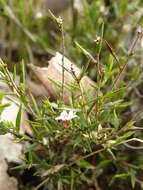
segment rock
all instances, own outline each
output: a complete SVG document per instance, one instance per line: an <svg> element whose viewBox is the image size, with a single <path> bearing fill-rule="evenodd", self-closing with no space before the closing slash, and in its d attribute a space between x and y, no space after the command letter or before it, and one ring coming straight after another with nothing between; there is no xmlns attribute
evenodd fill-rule
<svg viewBox="0 0 143 190"><path fill-rule="evenodd" d="M12 122L15 127L17 115L19 111L19 107L20 103L14 96L4 96L2 100L2 104L9 104L9 106L5 107L0 116L0 121L7 121ZM22 134L26 133L32 136L32 130L27 120L28 120L28 116L25 110L23 108L21 118L20 130L19 133Z"/></svg>
<svg viewBox="0 0 143 190"><path fill-rule="evenodd" d="M0 158L0 190L18 190L17 185L17 181L14 177L10 177L7 173L8 166L5 160Z"/></svg>
<svg viewBox="0 0 143 190"><path fill-rule="evenodd" d="M22 152L22 148L23 150L22 144L14 142L13 140L13 136L10 134L8 133L4 135L0 135L0 159L7 160L8 162L12 162L16 163L21 164L23 163L22 158L23 157Z"/></svg>
<svg viewBox="0 0 143 190"><path fill-rule="evenodd" d="M7 134L3 135L0 135L0 190L18 190L17 186L18 182L17 181L14 177L10 177L7 172L8 168L8 163L6 162L12 162L16 163L21 164L24 162L20 159L23 157L22 152L22 145L13 141L13 138L11 134Z"/></svg>

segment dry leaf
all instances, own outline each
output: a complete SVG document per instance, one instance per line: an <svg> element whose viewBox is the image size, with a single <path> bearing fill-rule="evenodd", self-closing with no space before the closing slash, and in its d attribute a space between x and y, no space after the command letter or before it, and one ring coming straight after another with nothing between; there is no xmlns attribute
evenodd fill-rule
<svg viewBox="0 0 143 190"><path fill-rule="evenodd" d="M26 82L26 88L30 89L29 90L35 98L41 97L42 95L49 96L49 94L45 88L44 87L44 86L29 79L27 79Z"/></svg>
<svg viewBox="0 0 143 190"><path fill-rule="evenodd" d="M29 67L31 70L41 83L45 89L43 95L49 96L52 100L56 100L58 97L58 96L55 85L50 79L51 79L60 83L62 82L62 56L60 53L56 53L56 56L52 58L49 62L49 63L48 67L41 68L30 64ZM76 76L77 77L79 77L81 70L74 64L65 57L64 58L64 65L65 69L64 74L64 80L66 85L69 84L70 84L75 81L75 80L71 73L70 74L67 70L71 71L71 68ZM85 76L81 79L81 85L84 89L88 90L91 97L95 96L95 89L91 86L96 84L89 78L90 77ZM69 99L71 95L70 91L68 89L64 88L64 101L67 105L69 103ZM79 92L75 92L75 94L79 94ZM39 92L38 88L37 91ZM45 92L46 89L46 94Z"/></svg>

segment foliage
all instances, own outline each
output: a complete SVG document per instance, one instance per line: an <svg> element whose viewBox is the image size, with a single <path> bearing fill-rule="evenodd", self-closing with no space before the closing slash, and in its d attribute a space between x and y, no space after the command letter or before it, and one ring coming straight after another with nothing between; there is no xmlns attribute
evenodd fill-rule
<svg viewBox="0 0 143 190"><path fill-rule="evenodd" d="M128 189L143 189L142 172L143 167L142 163L143 153L139 150L142 149L143 137L140 131L142 130L142 122L137 122L135 117L140 116L142 110L133 115L131 109L136 102L132 98L133 89L138 87L142 81L142 56L140 48L142 33L142 29L138 27L142 24L142 16L141 11L142 0L131 1L127 0L113 1L109 1L86 0L82 0L83 10L80 12L73 8L73 22L65 28L64 21L60 23L60 34L54 33L54 44L49 38L45 26L49 15L46 11L41 9L38 1L13 0L12 3L4 0L0 0L0 4L2 8L0 13L1 27L5 29L0 31L2 55L1 56L5 61L0 60L1 79L7 83L21 102L18 113L15 126L7 122L1 122L0 127L0 134L11 132L18 141L27 141L31 144L25 151L26 156L24 165L18 166L14 169L35 169L35 175L41 176L41 183L34 190L44 186L48 189L86 189L92 187L97 189L97 184L103 189L117 189L121 190ZM22 63L21 70L19 64L17 70L21 76L20 84L17 86L14 81L15 72L13 72L13 79L10 77L9 70L13 70L13 66L8 63L18 64L23 58L26 63L31 62L43 65L39 60L46 55L46 60L48 57L48 52L53 53L53 49L60 49L60 42L63 44L62 51L82 67L80 78L78 81L76 77L74 84L68 86L69 91L73 91L80 88L80 98L76 96L71 97L70 105L65 105L61 99L56 102L50 102L48 98L43 98L43 106L38 106L33 96L27 98L27 90L24 85L25 81L25 69ZM33 136L23 135L19 134L21 115L23 107L29 113L30 117L29 122L33 132ZM87 72L93 78L96 83L93 87L96 91L96 98L91 97L89 93L80 86L80 80ZM72 113L75 117L68 120L65 118L59 120L55 118L58 118L64 110L67 114ZM2 112L6 105L0 104L0 112ZM40 11L43 17L37 18L35 16ZM0 100L6 95L1 93ZM29 185L32 190L32 184Z"/></svg>

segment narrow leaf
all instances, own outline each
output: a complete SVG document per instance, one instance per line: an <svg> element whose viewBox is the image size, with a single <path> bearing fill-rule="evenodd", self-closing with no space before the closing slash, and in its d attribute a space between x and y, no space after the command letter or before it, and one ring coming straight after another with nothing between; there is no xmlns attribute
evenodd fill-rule
<svg viewBox="0 0 143 190"><path fill-rule="evenodd" d="M21 123L22 111L22 103L19 108L19 109L16 119L16 131L19 132Z"/></svg>

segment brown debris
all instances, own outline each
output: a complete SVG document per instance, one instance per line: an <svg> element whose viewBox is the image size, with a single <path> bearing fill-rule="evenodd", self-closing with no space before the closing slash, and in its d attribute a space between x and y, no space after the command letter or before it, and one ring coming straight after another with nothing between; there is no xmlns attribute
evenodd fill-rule
<svg viewBox="0 0 143 190"><path fill-rule="evenodd" d="M58 96L55 85L50 79L51 79L56 82L61 84L62 80L62 56L60 53L56 53L56 56L52 58L49 62L49 63L48 67L44 67L42 68L32 65L33 64L28 65L33 74L35 75L40 82L43 87L43 95L47 96L47 95L53 100L57 100ZM64 76L64 84L67 85L75 82L75 78L74 78L71 73L72 71L77 78L81 75L80 74L81 70L73 63L67 59L65 56L64 58L64 69L65 67ZM81 84L82 88L88 90L91 97L94 97L95 95L95 89L91 86L96 84L89 78L90 77L85 76L81 79L80 86ZM68 105L71 94L71 93L65 86L64 89L64 101L66 105L67 103ZM79 91L76 91L75 94L78 95L80 94ZM37 89L37 93L39 93L39 89ZM33 91L32 87L31 90L32 91Z"/></svg>

